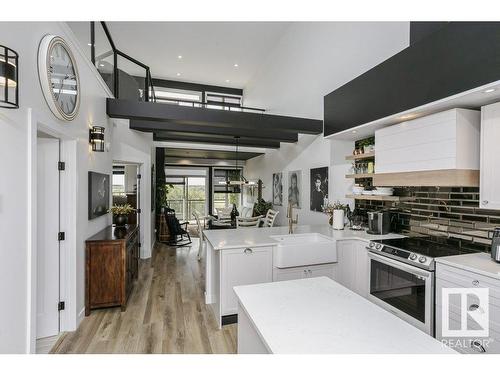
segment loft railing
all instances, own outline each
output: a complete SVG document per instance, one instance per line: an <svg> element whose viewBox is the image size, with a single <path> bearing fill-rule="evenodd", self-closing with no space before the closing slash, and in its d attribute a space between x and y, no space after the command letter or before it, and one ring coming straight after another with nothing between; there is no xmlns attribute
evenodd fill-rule
<svg viewBox="0 0 500 375"><path fill-rule="evenodd" d="M117 48L109 31L105 22L90 22L90 38L91 60L116 98L132 98L136 96L140 100L148 102L155 101L155 93L149 66L130 56Z"/></svg>

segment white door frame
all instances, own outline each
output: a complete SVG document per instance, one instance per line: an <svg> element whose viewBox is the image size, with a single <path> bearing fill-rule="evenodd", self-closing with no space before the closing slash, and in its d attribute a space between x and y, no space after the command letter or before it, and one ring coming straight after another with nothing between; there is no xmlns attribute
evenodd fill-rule
<svg viewBox="0 0 500 375"><path fill-rule="evenodd" d="M77 188L76 175L77 140L69 138L65 135L40 121L33 110L29 108L28 113L28 187L28 252L27 313L28 320L27 324L26 351L30 353L36 353L36 295L37 289L36 282L37 276L36 272L37 266L37 184L37 134L39 130L60 140L60 159L66 163L66 169L60 176L60 230L65 232L65 241L60 242L60 299L65 302L65 310L60 311L60 332L75 330L77 326L76 295L76 256Z"/></svg>

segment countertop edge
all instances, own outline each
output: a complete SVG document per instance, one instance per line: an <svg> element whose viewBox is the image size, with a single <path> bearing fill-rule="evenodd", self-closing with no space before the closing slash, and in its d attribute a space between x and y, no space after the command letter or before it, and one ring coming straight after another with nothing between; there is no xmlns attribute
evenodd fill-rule
<svg viewBox="0 0 500 375"><path fill-rule="evenodd" d="M478 268L474 266L456 262L451 258L457 257L461 257L480 254L484 253L477 253L475 254L470 254L450 256L451 257L436 258L436 263L445 265L456 268L479 274L488 277L498 280L500 280L500 273L494 273ZM500 262L499 267L500 269Z"/></svg>

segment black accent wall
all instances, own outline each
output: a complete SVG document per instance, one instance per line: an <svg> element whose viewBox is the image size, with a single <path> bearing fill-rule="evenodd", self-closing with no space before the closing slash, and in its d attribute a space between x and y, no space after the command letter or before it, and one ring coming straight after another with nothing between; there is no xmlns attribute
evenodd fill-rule
<svg viewBox="0 0 500 375"><path fill-rule="evenodd" d="M375 120L423 105L500 79L500 22L451 22L375 67L325 96L324 101L324 136L330 135Z"/></svg>
<svg viewBox="0 0 500 375"><path fill-rule="evenodd" d="M435 22L418 21L414 22L410 22L410 46L417 42L426 37L446 26L450 23L448 22Z"/></svg>

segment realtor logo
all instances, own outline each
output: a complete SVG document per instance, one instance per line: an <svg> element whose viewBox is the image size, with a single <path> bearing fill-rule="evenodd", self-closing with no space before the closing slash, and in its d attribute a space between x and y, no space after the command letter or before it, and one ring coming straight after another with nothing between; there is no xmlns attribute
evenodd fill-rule
<svg viewBox="0 0 500 375"><path fill-rule="evenodd" d="M489 288L442 288L442 337L489 337Z"/></svg>

